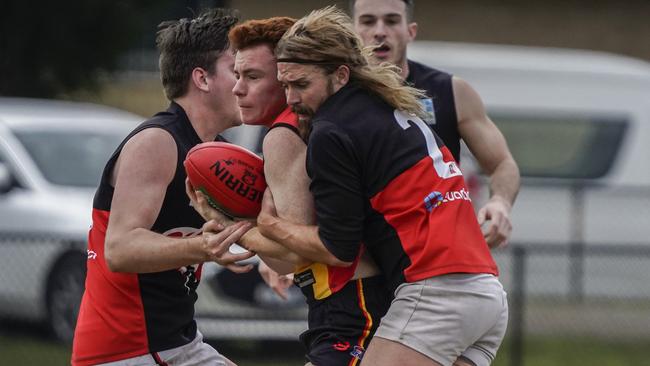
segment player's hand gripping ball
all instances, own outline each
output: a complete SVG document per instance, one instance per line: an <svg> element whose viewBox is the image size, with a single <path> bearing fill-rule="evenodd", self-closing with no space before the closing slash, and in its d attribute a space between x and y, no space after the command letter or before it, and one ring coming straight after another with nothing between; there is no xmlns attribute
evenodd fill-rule
<svg viewBox="0 0 650 366"><path fill-rule="evenodd" d="M232 217L243 218L255 218L260 212L262 198L267 185L263 173L263 160L258 156L245 148L225 142L205 142L197 145L188 152L184 165L189 180L194 188L203 192L211 206Z"/></svg>

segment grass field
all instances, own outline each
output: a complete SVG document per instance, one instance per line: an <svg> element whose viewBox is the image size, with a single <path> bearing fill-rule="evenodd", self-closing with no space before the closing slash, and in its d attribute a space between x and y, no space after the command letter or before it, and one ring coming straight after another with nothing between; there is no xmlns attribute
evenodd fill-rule
<svg viewBox="0 0 650 366"><path fill-rule="evenodd" d="M70 365L71 346L62 345L39 336L34 337L22 336L12 337L5 335L0 335L0 365L33 366L59 366ZM271 366L304 365L301 346L296 343L286 343L280 344L273 342L265 343L235 342L225 342L227 343L214 345L220 352L230 358L240 366Z"/></svg>
<svg viewBox="0 0 650 366"><path fill-rule="evenodd" d="M592 366L628 366L647 365L650 354L650 339L643 342L614 344L582 339L567 339L558 337L553 339L545 338L528 339L525 345L523 366L587 365ZM69 364L70 350L68 346L64 346L48 341L46 337L22 335L15 337L0 335L0 358L2 365L40 366L44 365L55 366ZM285 343L261 342L257 343L243 342L228 342L216 345L219 350L241 366L280 366L303 365L302 351L297 343ZM511 366L509 347L506 340L493 366Z"/></svg>

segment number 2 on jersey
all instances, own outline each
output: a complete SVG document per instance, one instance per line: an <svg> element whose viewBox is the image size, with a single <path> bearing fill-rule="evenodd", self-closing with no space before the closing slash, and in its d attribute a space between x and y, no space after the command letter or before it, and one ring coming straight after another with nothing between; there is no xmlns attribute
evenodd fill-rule
<svg viewBox="0 0 650 366"><path fill-rule="evenodd" d="M443 159L443 155L438 146L434 135L430 128L425 123L422 119L414 115L410 115L403 111L395 110L394 115L396 121L402 129L406 130L411 127L410 121L414 123L421 131L425 138L428 154L432 159L434 168L439 177L445 179L460 175L462 175L462 173L454 161L446 162Z"/></svg>

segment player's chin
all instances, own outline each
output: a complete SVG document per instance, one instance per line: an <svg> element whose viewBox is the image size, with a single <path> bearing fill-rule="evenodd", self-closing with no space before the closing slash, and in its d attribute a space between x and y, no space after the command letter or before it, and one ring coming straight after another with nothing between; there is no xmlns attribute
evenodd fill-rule
<svg viewBox="0 0 650 366"><path fill-rule="evenodd" d="M242 119L238 117L233 119L232 124L233 127L236 127L242 125Z"/></svg>
<svg viewBox="0 0 650 366"><path fill-rule="evenodd" d="M310 115L298 115L298 119L301 124L306 124L310 122L311 122L312 116Z"/></svg>
<svg viewBox="0 0 650 366"><path fill-rule="evenodd" d="M257 116L248 109L240 108L240 120L245 124L253 124L258 121L256 118Z"/></svg>

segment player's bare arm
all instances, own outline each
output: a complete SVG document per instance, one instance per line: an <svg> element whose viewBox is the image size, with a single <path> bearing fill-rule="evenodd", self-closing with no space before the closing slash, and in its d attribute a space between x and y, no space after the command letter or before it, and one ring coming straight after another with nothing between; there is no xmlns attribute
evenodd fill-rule
<svg viewBox="0 0 650 366"><path fill-rule="evenodd" d="M310 225L315 223L315 217L313 199L308 187L310 180L305 169L306 151L306 145L302 139L292 131L286 128L274 128L269 131L263 140L263 152L265 161L264 168L265 178L269 188L272 192L278 216L292 222ZM261 258L276 273L284 274L293 272L296 266L289 266L271 258ZM303 259L301 263L296 263L300 266L308 264L309 260Z"/></svg>
<svg viewBox="0 0 650 366"><path fill-rule="evenodd" d="M138 133L124 146L113 172L112 183L115 188L111 209L111 215L106 234L106 255L107 263L112 271L142 273L163 271L218 258L214 256L215 243L210 245L201 237L183 239L171 238L155 233L150 230L153 225L162 205L168 185L171 181L176 168L177 150L172 137L166 131L156 128L151 128ZM213 242L235 242L248 228L244 223L225 232L217 238L213 238Z"/></svg>
<svg viewBox="0 0 650 366"><path fill-rule="evenodd" d="M303 257L313 261L335 266L349 266L353 262L346 262L342 261L332 254L325 246L321 240L318 233L318 227L314 225L307 225L294 223L278 217L276 212L272 193L267 189L262 202L262 209L258 218L258 229L263 235L270 238Z"/></svg>
<svg viewBox="0 0 650 366"><path fill-rule="evenodd" d="M487 115L479 94L467 82L457 77L453 77L453 88L458 120L458 124L460 135L476 158L484 173L490 177L489 187L490 191L490 198L486 205L479 210L478 216L479 224L490 219L490 224L485 230L485 237L491 248L506 244L512 229L509 214L518 192L520 184L519 169L510 152L504 137Z"/></svg>

